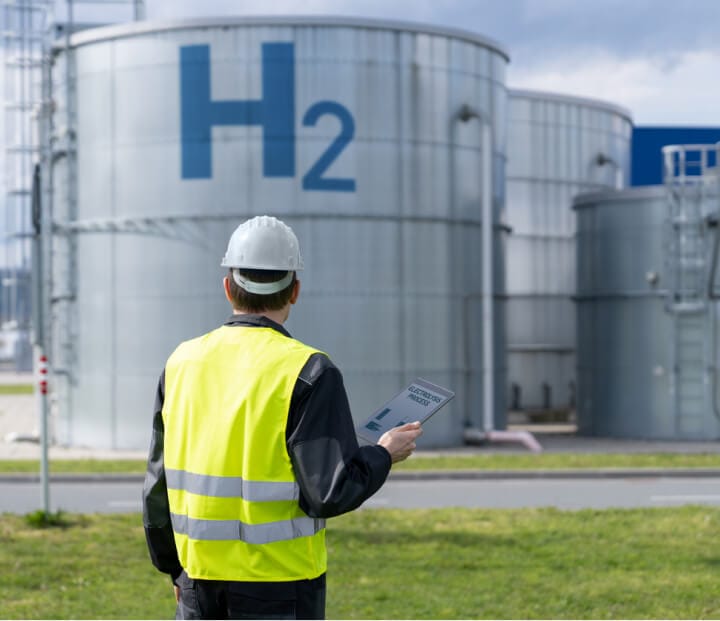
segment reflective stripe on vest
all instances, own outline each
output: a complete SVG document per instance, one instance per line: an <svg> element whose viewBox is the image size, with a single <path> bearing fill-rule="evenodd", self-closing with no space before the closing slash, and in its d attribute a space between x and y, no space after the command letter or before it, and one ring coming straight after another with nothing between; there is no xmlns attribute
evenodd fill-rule
<svg viewBox="0 0 720 621"><path fill-rule="evenodd" d="M166 469L167 489L174 489L200 495L223 498L240 498L251 502L290 501L299 499L299 486L294 482L271 482L249 481L239 477L206 475L193 473L182 470Z"/></svg>
<svg viewBox="0 0 720 621"><path fill-rule="evenodd" d="M291 520L259 524L246 524L238 520L206 520L189 518L183 515L171 514L172 525L175 533L185 535L195 540L212 541L242 541L249 544L264 544L311 536L321 531L325 526L325 520L309 518L296 518Z"/></svg>

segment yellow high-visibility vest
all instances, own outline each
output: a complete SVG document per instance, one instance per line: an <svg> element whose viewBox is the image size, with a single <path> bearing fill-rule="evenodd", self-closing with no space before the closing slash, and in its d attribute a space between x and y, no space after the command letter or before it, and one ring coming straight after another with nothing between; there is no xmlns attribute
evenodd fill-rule
<svg viewBox="0 0 720 621"><path fill-rule="evenodd" d="M300 371L315 350L271 328L224 326L201 337L182 343L169 358L165 371L164 427L164 460L172 525L180 561L190 578L241 581L287 581L316 578L327 570L324 521L308 517L299 506L299 490L286 445L286 429L291 398Z"/></svg>

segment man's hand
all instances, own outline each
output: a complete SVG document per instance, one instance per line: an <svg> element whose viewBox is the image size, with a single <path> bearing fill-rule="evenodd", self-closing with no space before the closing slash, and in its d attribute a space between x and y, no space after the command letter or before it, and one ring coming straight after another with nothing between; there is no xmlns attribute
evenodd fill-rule
<svg viewBox="0 0 720 621"><path fill-rule="evenodd" d="M179 587L175 585L173 585L174 589L174 593L176 601L176 603L179 603L180 599L180 594L181 592Z"/></svg>
<svg viewBox="0 0 720 621"><path fill-rule="evenodd" d="M420 422L413 422L390 430L383 434L377 443L389 451L393 464L404 460L410 456L416 447L415 441L423 432Z"/></svg>

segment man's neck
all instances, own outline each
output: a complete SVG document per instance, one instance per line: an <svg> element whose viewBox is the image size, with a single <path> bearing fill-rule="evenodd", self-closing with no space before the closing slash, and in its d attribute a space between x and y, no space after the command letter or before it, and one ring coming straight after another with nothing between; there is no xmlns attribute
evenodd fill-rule
<svg viewBox="0 0 720 621"><path fill-rule="evenodd" d="M278 324L283 325L287 319L289 314L289 309L283 308L283 309L271 311L263 311L255 313L252 313L244 311L240 311L236 309L232 310L234 315L258 315L266 317L271 320Z"/></svg>

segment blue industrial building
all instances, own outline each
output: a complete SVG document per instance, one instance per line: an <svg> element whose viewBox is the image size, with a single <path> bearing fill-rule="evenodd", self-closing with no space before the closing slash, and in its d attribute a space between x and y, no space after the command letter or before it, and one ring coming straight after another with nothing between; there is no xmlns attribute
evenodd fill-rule
<svg viewBox="0 0 720 621"><path fill-rule="evenodd" d="M658 185L663 183L663 167L661 150L664 145L693 144L712 144L720 141L720 127L670 127L647 126L643 127L634 127L632 139L632 152L631 185L636 186Z"/></svg>

